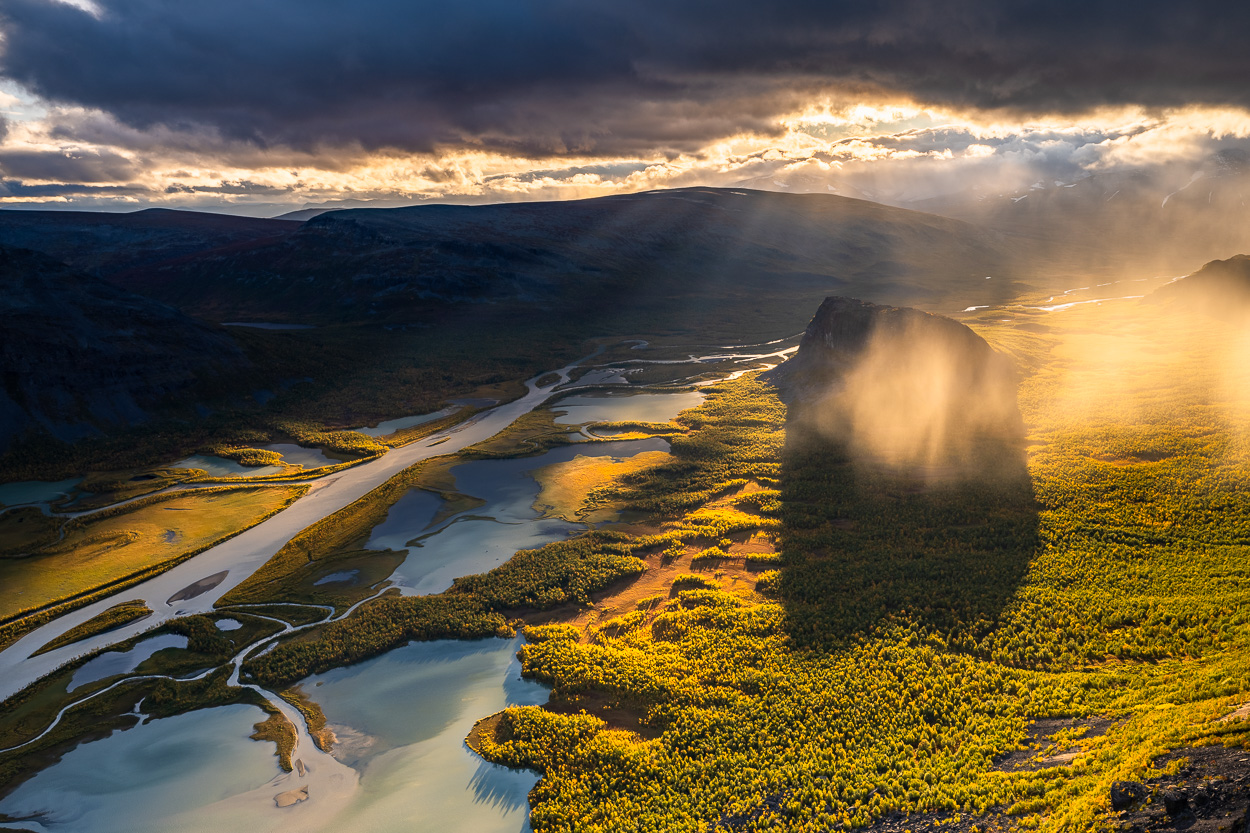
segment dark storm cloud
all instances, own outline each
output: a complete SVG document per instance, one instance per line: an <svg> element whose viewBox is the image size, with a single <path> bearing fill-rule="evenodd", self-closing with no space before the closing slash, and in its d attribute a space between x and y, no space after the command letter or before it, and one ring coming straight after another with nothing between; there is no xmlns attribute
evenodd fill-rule
<svg viewBox="0 0 1250 833"><path fill-rule="evenodd" d="M124 157L113 153L41 151L0 151L0 174L21 179L68 181L87 183L119 182L131 179L136 173L133 163Z"/></svg>
<svg viewBox="0 0 1250 833"><path fill-rule="evenodd" d="M114 197L144 195L149 193L148 189L126 185L116 185L50 184L28 184L18 180L8 180L0 179L0 196L7 196L27 198L55 198L85 195L105 195Z"/></svg>
<svg viewBox="0 0 1250 833"><path fill-rule="evenodd" d="M1250 5L1213 0L1124 3L1120 0L993 2L983 0L852 2L848 0L686 0L616 0L591 4L574 0L439 0L364 0L350 5L329 0L216 0L210 4L164 0L101 0L99 17L67 4L40 0L6 0L0 73L55 101L102 109L133 128L213 131L226 140L308 149L342 145L422 151L452 144L529 155L679 153L741 130L776 131L775 119L823 92L895 93L940 105L1030 112L1078 111L1104 104L1248 104Z"/></svg>

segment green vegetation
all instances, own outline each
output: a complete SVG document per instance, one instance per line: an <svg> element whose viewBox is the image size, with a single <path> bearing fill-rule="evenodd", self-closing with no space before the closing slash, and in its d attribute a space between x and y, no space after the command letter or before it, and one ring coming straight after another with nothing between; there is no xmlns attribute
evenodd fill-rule
<svg viewBox="0 0 1250 833"><path fill-rule="evenodd" d="M660 451L638 453L631 457L577 456L572 460L553 464L534 471L533 476L540 486L540 492L535 501L534 508L550 517L556 517L571 522L595 522L609 520L616 516L618 507L614 506L609 496L616 481L625 476L654 466L668 459L668 453Z"/></svg>
<svg viewBox="0 0 1250 833"><path fill-rule="evenodd" d="M265 720L254 725L250 739L265 742L271 742L275 744L275 754L279 760L279 766L283 771L291 772L293 768L292 761L292 755L296 747L298 736L297 728L278 710L269 711Z"/></svg>
<svg viewBox="0 0 1250 833"><path fill-rule="evenodd" d="M166 717L196 709L236 703L254 704L271 716L261 734L278 742L280 756L283 748L280 726L284 720L265 699L250 689L228 687L229 668L223 667L203 679L183 682L166 679L136 679L73 707L53 730L39 740L12 752L0 753L0 790L10 790L86 739L103 737L113 730L135 725L134 706L142 701L142 711L153 717ZM189 676L205 668L221 666L243 647L280 629L276 624L241 612L231 614L243 626L231 632L218 631L211 616L193 616L175 620L151 632L135 636L109 649L126 652L144 639L163 633L178 633L188 636L187 649L168 648L155 653L135 670L138 675ZM0 719L0 749L21 744L40 734L67 703L101 692L118 680L114 676L67 690L76 670L103 650L79 658L6 700ZM289 745L295 741L292 726Z"/></svg>
<svg viewBox="0 0 1250 833"><path fill-rule="evenodd" d="M506 327L473 309L462 316L452 310L431 314L431 325L392 330L370 323L284 332L231 328L231 337L242 346L252 363L251 370L218 381L201 392L214 410L207 416L174 405L143 426L66 444L46 435L29 436L0 456L0 481L47 480L99 471L117 471L164 465L207 447L246 447L267 442L293 441L346 457L371 456L386 450L388 444L346 429L438 409L450 398L469 397L515 398L525 392L520 380L561 365L581 354L590 325L586 322L532 321L510 317ZM262 406L244 397L254 390L268 389L275 397ZM399 443L415 439L418 432L391 439ZM469 415L463 412L448 420L443 427Z"/></svg>
<svg viewBox="0 0 1250 833"><path fill-rule="evenodd" d="M202 453L233 460L244 466L253 467L280 466L284 465L282 455L274 451L243 446L218 445L202 450Z"/></svg>
<svg viewBox="0 0 1250 833"><path fill-rule="evenodd" d="M511 457L565 444L578 433L575 426L554 425L551 411L536 411L521 417L503 433L454 456L430 459L397 474L381 486L346 507L303 530L263 566L219 601L219 608L236 604L288 601L348 605L365 597L368 589L387 577L402 558L402 553L382 553L362 549L373 528L384 521L392 506L408 491L419 488L438 493L444 504L430 524L435 526L451 516L481 505L481 499L457 493L452 468L469 460ZM556 500L562 512L583 513L613 502L608 493L610 484L662 458L663 452L656 452L610 463L611 458L586 458L574 463L580 475L575 488L566 490L552 478L545 479L550 488L539 500ZM549 604L534 601L545 593L551 598L582 597L583 575L571 576L568 582L551 581L552 571L563 570L568 557L557 547L540 550L553 559L546 568L548 585L531 599L513 604L500 603L492 594L486 604L498 608ZM316 579L343 569L360 569L361 577L348 588L332 585L315 586ZM581 488L599 488L588 496Z"/></svg>
<svg viewBox="0 0 1250 833"><path fill-rule="evenodd" d="M372 657L412 641L449 638L472 639L511 633L504 618L487 610L475 598L444 596L419 597L386 596L359 608L353 616L318 629L314 637L285 642L264 656L247 662L245 667L263 686L280 688L310 675Z"/></svg>
<svg viewBox="0 0 1250 833"><path fill-rule="evenodd" d="M52 640L34 652L34 656L119 628L152 615L152 611L143 600L132 600L115 605Z"/></svg>
<svg viewBox="0 0 1250 833"><path fill-rule="evenodd" d="M489 760L546 774L531 795L535 831L835 830L867 826L893 812L1003 817L1020 828L1088 832L1106 821L1109 784L1142 775L1160 753L1196 744L1250 741L1250 722L1220 720L1246 702L1250 667L1250 365L1240 360L1250 340L1227 326L1148 314L1122 319L1090 306L1036 321L981 322L985 337L1014 356L1025 373L1020 399L1029 433L1028 448L1004 444L978 448L978 467L948 478L868 464L788 415L770 387L752 376L706 388L707 402L679 417L670 456L633 473L585 478L583 498L646 512L647 523L590 533L525 552L486 574L459 578L445 594L423 597L382 596L340 621L304 632L244 665L250 678L272 688L421 639L478 638L515 632L518 616L531 623L521 657L525 674L553 685L552 707L511 708L475 726L472 746ZM425 487L457 500L448 459L404 471L373 493L301 534L226 602L311 599L318 575L387 557L358 548L406 490ZM1030 720L1099 715L1113 721L1105 735L1062 737L1076 754L1019 769L1002 766L1002 757L1023 747ZM498 457L563 442L568 434L539 413L471 454ZM638 591L618 618L569 625L602 592L631 579ZM201 654L223 655L228 638L194 618L179 624ZM638 578L659 561L675 572L662 593ZM271 720L257 732L280 741L286 728ZM199 691L189 686L165 693L183 705ZM763 573L721 572L738 559ZM317 712L305 701L300 708L314 726ZM581 507L572 488L560 502Z"/></svg>
<svg viewBox="0 0 1250 833"><path fill-rule="evenodd" d="M550 609L568 603L588 603L592 592L608 587L616 581L641 574L646 565L631 554L634 545L628 536L617 533L599 532L517 553L510 561L485 574L456 579L451 589L442 595L417 597L386 596L361 606L351 616L278 645L273 651L245 663L245 670L264 686L278 689L315 673L372 657L410 641L446 638L468 639L512 634L512 627L503 613Z"/></svg>
<svg viewBox="0 0 1250 833"><path fill-rule="evenodd" d="M326 716L318 703L314 702L298 685L280 692L280 696L300 712L305 722L308 731L314 742L322 751L330 752L333 746L334 732L328 728Z"/></svg>
<svg viewBox="0 0 1250 833"><path fill-rule="evenodd" d="M287 507L307 489L303 486L271 486L192 490L142 499L133 503L65 521L62 538L22 558L0 559L0 645L4 645L57 615L120 591L169 568L257 524Z"/></svg>
<svg viewBox="0 0 1250 833"><path fill-rule="evenodd" d="M26 555L56 542L62 522L58 519L45 514L39 508L28 507L11 510L0 514L0 558Z"/></svg>
<svg viewBox="0 0 1250 833"><path fill-rule="evenodd" d="M197 478L197 470L161 467L154 467L117 471L90 472L77 487L79 495L73 506L75 511L91 510L139 497Z"/></svg>
<svg viewBox="0 0 1250 833"><path fill-rule="evenodd" d="M383 522L394 503L410 490L426 486L429 470L437 468L434 461L428 461L399 473L383 484L342 509L306 528L285 545L264 565L218 601L217 606L222 607L243 603L268 603L286 601L339 604L350 604L364 597L344 598L341 589L330 584L318 588L314 583L317 578L340 569L368 568L368 561L379 554L361 549L374 527ZM392 557L389 568L377 580L387 577L397 564ZM356 587L371 586L357 581Z"/></svg>
<svg viewBox="0 0 1250 833"><path fill-rule="evenodd" d="M1092 311L1067 318L1063 338L1008 326L989 337L1031 359L1021 398L1034 443L1028 465L1010 448L989 449L988 468L963 481L937 483L857 464L843 451L794 424L781 454L779 405L765 387L748 379L712 388L707 404L680 418L692 433L674 440L673 462L629 479L632 503L669 518L664 536L735 523L721 510L708 519L707 506L732 494L744 479L779 486L777 493L733 499L734 511L758 511L781 532L781 569L761 574L755 588L778 601L755 604L720 589L708 575L681 576L678 597L645 627L636 612L598 628L590 643L574 627L531 628L522 656L525 673L553 684L553 702L587 696L632 704L654 739L615 729L611 717L511 708L478 730L477 748L489 759L546 773L531 796L536 831L766 829L813 831L862 826L891 812L1008 813L1021 828L1088 831L1104 816L1110 782L1140 775L1158 753L1196 743L1245 744L1246 722L1212 722L1244 702L1250 678L1250 570L1243 565L1250 540L1250 430L1243 377L1230 380L1223 350L1238 339L1165 321L1105 322ZM1106 735L1076 742L1078 755L1034 770L998 771L995 760L1017 747L1033 717L1097 714L1116 720ZM1105 360L1108 340L1117 339L1118 375L1108 378Z"/></svg>

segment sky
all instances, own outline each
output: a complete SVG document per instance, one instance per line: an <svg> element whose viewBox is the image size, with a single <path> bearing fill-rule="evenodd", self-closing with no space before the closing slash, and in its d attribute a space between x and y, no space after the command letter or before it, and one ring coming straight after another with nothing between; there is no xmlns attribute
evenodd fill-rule
<svg viewBox="0 0 1250 833"><path fill-rule="evenodd" d="M905 205L954 193L1009 193L1119 170L1156 169L1180 184L1219 156L1243 159L1250 148L1250 4L1227 1L907 0L454 0L212 0L4 0L0 5L0 206L124 210L163 206L272 216L308 205L566 199L694 184L824 191Z"/></svg>

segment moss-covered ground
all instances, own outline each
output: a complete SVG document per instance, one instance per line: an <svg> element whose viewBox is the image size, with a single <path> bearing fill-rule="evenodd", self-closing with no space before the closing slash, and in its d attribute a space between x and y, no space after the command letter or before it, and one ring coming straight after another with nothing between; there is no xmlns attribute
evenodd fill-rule
<svg viewBox="0 0 1250 833"><path fill-rule="evenodd" d="M983 818L1013 827L1084 831L1106 824L1111 781L1144 777L1158 754L1188 744L1245 742L1247 723L1218 720L1245 702L1250 675L1250 573L1247 569L1250 469L1241 334L1204 321L1091 307L1029 327L979 325L993 342L1018 354L1027 372L1020 395L1030 433L1027 455L1004 448L996 466L967 481L940 484L858 465L846 451L792 424L787 432L768 388L748 380L713 388L707 404L682 418L695 430L673 446L674 463L636 479L636 503L682 527L745 475L778 487L743 508L780 525L780 571L763 586L775 600L752 601L706 573L677 580L687 587L597 627L592 641L579 628L556 624L533 628L522 656L525 672L554 685L553 701L588 703L586 710L511 708L478 733L475 745L489 760L540 769L547 775L531 795L535 830L825 830L868 825L895 812ZM1104 717L1108 731L1085 740L1078 728L1061 746L1069 751L1022 770L999 765L1025 742L1032 719L1075 715ZM614 716L623 710L643 714L636 730Z"/></svg>
<svg viewBox="0 0 1250 833"><path fill-rule="evenodd" d="M16 638L27 626L43 622L49 613L57 614L126 587L169 568L215 544L249 528L286 507L305 491L305 486L270 486L254 488L228 488L193 490L154 497L65 522L60 528L60 537L22 555L0 559L0 643Z"/></svg>

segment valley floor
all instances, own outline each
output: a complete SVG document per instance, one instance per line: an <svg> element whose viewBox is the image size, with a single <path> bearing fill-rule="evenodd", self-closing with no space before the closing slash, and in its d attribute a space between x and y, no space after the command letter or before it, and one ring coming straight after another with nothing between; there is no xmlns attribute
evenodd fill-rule
<svg viewBox="0 0 1250 833"><path fill-rule="evenodd" d="M867 462L794 416L755 373L701 387L707 399L668 425L630 424L631 436L663 437L671 447L625 464L579 456L544 470L537 505L557 522L591 521L596 527L525 549L492 570L456 579L444 593L369 595L395 567L396 554L367 544L414 488L440 497L439 522L469 522L476 505L446 463L406 469L369 495L298 534L250 582L234 585L215 610L170 624L189 636L188 652L164 655L159 670L167 675L239 661L242 681L278 693L313 675L389 653L413 640L472 639L522 632L521 673L552 688L548 703L510 706L476 727L469 742L486 760L543 773L528 798L535 831L880 830L1153 829L1231 823L1244 797L1250 646L1250 339L1232 326L1125 301L1045 310L1041 304L974 312L967 323L1022 368L1020 399L1028 441L978 449L977 464L952 476ZM135 697L103 696L43 748L0 754L7 789L65 753L92 725L123 726ZM457 459L457 464L512 459L595 438L538 411ZM215 673L195 682L139 683L147 710L160 714L257 699ZM21 741L63 703L70 670L8 702L0 727L0 746ZM314 686L300 706L309 736L332 748ZM375 569L364 589L321 582L325 577ZM246 619L241 631L218 634L210 618ZM1144 785L1126 801L1111 798L1120 781ZM242 647L272 639L285 626L275 648L238 655Z"/></svg>

